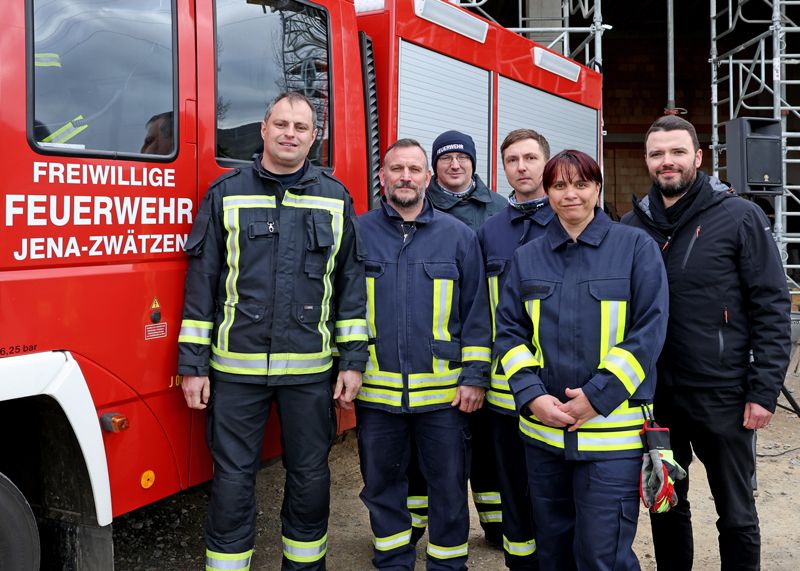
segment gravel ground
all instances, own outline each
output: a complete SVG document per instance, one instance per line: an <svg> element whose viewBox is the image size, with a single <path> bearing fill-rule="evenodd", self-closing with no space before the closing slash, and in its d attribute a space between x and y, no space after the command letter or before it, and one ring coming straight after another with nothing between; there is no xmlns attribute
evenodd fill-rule
<svg viewBox="0 0 800 571"><path fill-rule="evenodd" d="M800 568L800 443L800 418L779 408L770 427L758 433L758 483L757 502L762 528L762 566L765 571L788 571ZM200 486L116 519L114 525L116 570L120 571L137 570L198 570L203 568L204 549L202 531L208 496L206 486ZM371 537L367 512L357 496L362 486L354 432L344 434L331 453L331 466L333 479L328 567L331 571L358 571L370 569ZM252 570L274 570L280 568L279 512L282 494L283 470L279 462L260 470L257 484L258 511L256 549ZM701 462L692 463L692 486L690 496L693 506L695 541L695 569L699 571L719 569L714 510ZM472 510L469 567L479 570L503 570L502 554L488 545L481 537L476 513ZM656 569L645 511L640 516L639 532L634 546L644 571ZM418 546L417 571L424 570L425 536ZM800 377L789 375L786 385L800 396Z"/></svg>

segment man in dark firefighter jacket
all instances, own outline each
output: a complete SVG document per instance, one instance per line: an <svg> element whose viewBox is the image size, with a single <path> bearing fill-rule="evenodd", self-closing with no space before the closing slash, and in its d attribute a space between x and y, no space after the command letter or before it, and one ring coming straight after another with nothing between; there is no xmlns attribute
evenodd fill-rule
<svg viewBox="0 0 800 571"><path fill-rule="evenodd" d="M367 357L366 299L363 263L357 258L353 203L346 189L337 179L306 160L316 135L314 107L303 95L287 92L271 102L261 127L265 151L248 167L235 169L214 181L204 199L185 249L190 256L179 345L179 372L184 375L182 387L189 408L208 409L208 441L215 464L206 533L206 570L248 570L253 550L256 513L254 486L270 404L276 400L281 415L283 460L287 473L282 512L283 569L325 569L330 479L327 459L336 430L334 400L347 409L358 391ZM334 342L340 355L338 376L331 396Z"/></svg>
<svg viewBox="0 0 800 571"><path fill-rule="evenodd" d="M477 157L474 141L469 135L453 130L441 133L433 142L431 158L433 174L427 188L426 195L434 208L454 216L476 232L488 218L504 209L508 204L506 198L491 191L475 172ZM501 500L489 418L487 410L479 410L468 418L473 437L471 442L472 454L470 478L473 500L487 541L497 547L503 546L501 524ZM409 494L408 505L412 515L413 524L412 543L424 534L427 518L427 485L413 458L409 470Z"/></svg>
<svg viewBox="0 0 800 571"><path fill-rule="evenodd" d="M722 569L758 569L760 564L760 531L751 485L754 470L753 431L769 425L788 365L790 345L790 303L784 273L768 219L756 205L739 197L718 180L698 170L702 156L695 129L687 120L667 115L654 122L647 133L645 159L653 184L649 193L622 221L647 230L660 245L669 277L670 315L666 342L658 363L658 386L655 399L655 420L670 428L675 461L688 470L693 450L705 466L718 517L719 544ZM692 568L693 548L687 478L675 484L680 503L666 514L653 514L651 520L658 569L687 570Z"/></svg>
<svg viewBox="0 0 800 571"><path fill-rule="evenodd" d="M485 262L491 311L493 341L496 335L495 312L501 292L516 249L542 235L554 216L542 184L542 175L545 164L550 157L550 146L544 136L531 129L516 129L507 135L501 145L501 156L506 177L513 190L506 208L485 222L478 233ZM501 525L506 566L510 569L531 571L538 569L533 520L528 492L524 445L519 436L519 417L508 381L496 359L491 368L491 386L486 395L487 415L489 419L500 493L502 498Z"/></svg>
<svg viewBox="0 0 800 571"><path fill-rule="evenodd" d="M434 210L424 196L430 177L426 154L418 142L403 138L388 149L379 175L386 195L379 208L359 217L359 229L366 247L367 316L370 344L363 385L356 402L361 469L365 484L361 497L370 512L374 550L373 564L380 569L413 570L416 557L411 539L412 521L406 503L408 488L407 470L412 440L416 446L420 468L429 485L429 517L428 570L460 570L466 568L468 532L467 479L469 471L469 430L465 415L479 409L483 402L491 356L489 313L485 277L477 235L457 219Z"/></svg>

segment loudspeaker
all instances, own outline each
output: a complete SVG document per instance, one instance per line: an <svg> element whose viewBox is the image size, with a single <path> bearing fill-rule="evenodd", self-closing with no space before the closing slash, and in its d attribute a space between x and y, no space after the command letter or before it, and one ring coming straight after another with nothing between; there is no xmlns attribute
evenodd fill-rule
<svg viewBox="0 0 800 571"><path fill-rule="evenodd" d="M781 141L781 123L779 119L756 118L738 118L725 123L727 166L727 179L739 194L777 195L783 193Z"/></svg>

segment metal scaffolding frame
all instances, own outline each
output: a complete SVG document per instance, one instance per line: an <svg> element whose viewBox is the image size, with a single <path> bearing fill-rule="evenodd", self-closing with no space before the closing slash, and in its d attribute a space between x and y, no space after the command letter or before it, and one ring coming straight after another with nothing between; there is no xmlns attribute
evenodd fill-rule
<svg viewBox="0 0 800 571"><path fill-rule="evenodd" d="M800 244L800 233L788 231L790 219L800 217L800 184L792 184L787 176L794 178L794 166L800 164L800 99L794 93L800 83L800 53L790 53L787 39L800 32L800 27L786 15L787 7L800 5L800 0L710 0L711 36L712 146L713 171L715 175L727 169L719 164L726 145L720 142L720 131L724 122L743 116L779 119L781 123L782 192L771 197L774 214L773 231L793 293L799 293L800 259L791 259L789 244ZM730 48L726 49L726 39L735 35ZM750 38L742 42L742 36Z"/></svg>

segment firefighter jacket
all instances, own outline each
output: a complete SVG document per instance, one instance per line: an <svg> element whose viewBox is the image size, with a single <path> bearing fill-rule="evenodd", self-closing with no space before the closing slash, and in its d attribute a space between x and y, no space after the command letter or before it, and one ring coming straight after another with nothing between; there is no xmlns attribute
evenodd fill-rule
<svg viewBox="0 0 800 571"><path fill-rule="evenodd" d="M639 434L644 418L641 406L652 401L655 385L655 364L666 334L668 299L666 276L656 243L643 232L613 222L597 207L594 218L574 243L555 216L543 236L516 250L497 310L497 336L495 351L508 378L520 413L520 430L526 443L561 453L568 460L594 460L639 456L642 446ZM566 402L565 388L581 388L598 414L575 431L547 426L531 414L527 404L546 393Z"/></svg>
<svg viewBox="0 0 800 571"><path fill-rule="evenodd" d="M774 411L788 365L791 346L789 293L778 250L772 236L768 219L758 206L736 195L722 182L698 170L699 192L693 203L680 218L670 236L659 230L652 218L649 196L634 204L634 210L623 218L623 222L646 230L661 247L669 280L670 314L667 340L659 362L659 380L671 385L701 388L745 386L747 400Z"/></svg>
<svg viewBox="0 0 800 571"><path fill-rule="evenodd" d="M213 368L216 379L277 385L300 384L330 379L334 341L341 356L339 369L363 370L367 356L364 277L363 262L358 259L353 204L345 187L335 177L307 162L302 179L284 190L279 182L261 167L259 154L251 167L236 169L218 178L211 186L200 207L185 249L190 257L185 289L185 299L179 343L179 373L204 376Z"/></svg>
<svg viewBox="0 0 800 571"><path fill-rule="evenodd" d="M508 203L506 198L491 191L476 174L472 176L476 187L467 197L463 198L445 192L440 186L437 178L433 177L427 189L426 194L434 208L454 216L463 222L476 232L487 219L497 213L501 212Z"/></svg>
<svg viewBox="0 0 800 571"><path fill-rule="evenodd" d="M357 399L361 405L393 412L423 412L450 407L460 384L488 388L488 371L491 359L489 311L485 277L477 235L454 217L434 210L426 199L422 212L413 223L405 223L400 215L384 200L379 208L359 216L359 230L366 249L367 317L369 333L369 359Z"/></svg>
<svg viewBox="0 0 800 571"><path fill-rule="evenodd" d="M522 211L509 205L504 210L487 220L477 233L483 254L487 278L492 324L492 341L496 339L496 321L495 314L500 292L507 276L514 253L519 247L541 236L554 215L546 199L536 210ZM517 412L512 392L498 359L494 358L491 368L491 386L486 395L487 406L494 411L515 416Z"/></svg>

